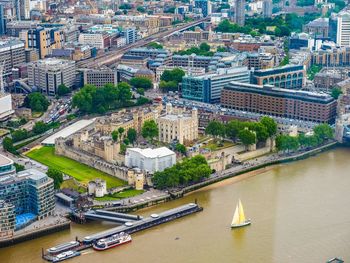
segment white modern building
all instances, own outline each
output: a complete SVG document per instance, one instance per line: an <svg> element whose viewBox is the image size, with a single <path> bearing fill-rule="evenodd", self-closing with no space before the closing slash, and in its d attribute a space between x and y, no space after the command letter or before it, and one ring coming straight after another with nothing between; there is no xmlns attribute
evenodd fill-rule
<svg viewBox="0 0 350 263"><path fill-rule="evenodd" d="M28 65L28 82L29 86L39 88L44 93L48 95L52 96L56 95L57 91L59 85L63 84L70 88L74 85L75 81L75 62L73 61L52 58L45 59L33 62Z"/></svg>
<svg viewBox="0 0 350 263"><path fill-rule="evenodd" d="M103 32L82 32L84 33L80 33L78 40L80 44L87 45L89 45L98 49L102 49L107 48L110 46L110 38L108 34L109 33Z"/></svg>
<svg viewBox="0 0 350 263"><path fill-rule="evenodd" d="M350 46L350 11L346 10L339 13L337 19L337 44L341 46Z"/></svg>
<svg viewBox="0 0 350 263"><path fill-rule="evenodd" d="M148 172L153 173L157 171L162 171L167 168L173 166L176 162L176 154L168 148L164 147L159 147L161 148L153 149L149 148L145 149L135 148L128 148L126 152L125 161L125 165L130 168L135 168L135 167Z"/></svg>
<svg viewBox="0 0 350 263"><path fill-rule="evenodd" d="M0 121L5 120L11 116L14 112L12 104L12 98L11 94L1 94L0 92Z"/></svg>

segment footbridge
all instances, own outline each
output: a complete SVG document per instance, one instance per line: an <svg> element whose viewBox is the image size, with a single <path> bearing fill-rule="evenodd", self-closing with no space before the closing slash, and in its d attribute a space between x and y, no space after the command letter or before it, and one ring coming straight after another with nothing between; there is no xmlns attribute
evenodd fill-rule
<svg viewBox="0 0 350 263"><path fill-rule="evenodd" d="M91 210L89 211L84 213L85 219L92 220L107 221L122 224L129 222L133 222L138 221L143 219L141 216L137 215L133 215L122 213L115 212L102 210Z"/></svg>

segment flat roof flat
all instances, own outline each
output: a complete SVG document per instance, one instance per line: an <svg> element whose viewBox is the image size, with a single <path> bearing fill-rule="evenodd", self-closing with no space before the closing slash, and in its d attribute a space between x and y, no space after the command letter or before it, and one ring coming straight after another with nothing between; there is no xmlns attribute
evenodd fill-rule
<svg viewBox="0 0 350 263"><path fill-rule="evenodd" d="M62 137L62 138L66 138L71 135L80 130L88 126L94 122L95 121L95 117L94 119L86 120L82 120L78 121L71 125L65 128L50 136L44 140L42 142L43 145L54 145L56 139Z"/></svg>
<svg viewBox="0 0 350 263"><path fill-rule="evenodd" d="M10 165L14 163L11 159L5 156L0 154L0 166Z"/></svg>

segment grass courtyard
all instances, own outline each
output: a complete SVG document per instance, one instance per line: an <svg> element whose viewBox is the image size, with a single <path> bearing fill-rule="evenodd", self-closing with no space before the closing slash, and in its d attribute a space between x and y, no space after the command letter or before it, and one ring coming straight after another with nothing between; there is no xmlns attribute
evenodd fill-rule
<svg viewBox="0 0 350 263"><path fill-rule="evenodd" d="M210 141L201 147L201 148L206 149L208 149L212 151L215 151L230 147L234 146L234 143L225 140L220 142L220 144L219 144L214 140L212 140Z"/></svg>
<svg viewBox="0 0 350 263"><path fill-rule="evenodd" d="M66 157L55 155L55 148L50 146L44 146L39 148L34 149L26 153L26 156L43 164L51 168L59 170L68 175L74 178L82 184L87 186L88 182L96 178L101 178L107 182L107 188L112 188L121 186L127 184L124 181L88 166Z"/></svg>
<svg viewBox="0 0 350 263"><path fill-rule="evenodd" d="M103 197L100 197L94 198L98 201L111 201L120 200L120 199L132 197L144 193L144 190L141 190L130 189L120 192L116 193L107 195Z"/></svg>

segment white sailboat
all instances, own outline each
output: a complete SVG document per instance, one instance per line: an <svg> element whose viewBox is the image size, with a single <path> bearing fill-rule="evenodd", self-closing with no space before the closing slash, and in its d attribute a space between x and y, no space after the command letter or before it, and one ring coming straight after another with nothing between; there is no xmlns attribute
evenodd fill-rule
<svg viewBox="0 0 350 263"><path fill-rule="evenodd" d="M250 219L246 219L245 216L243 206L240 199L239 200L237 206L236 204L236 209L232 220L231 227L232 228L234 228L246 226L251 224L251 220Z"/></svg>

